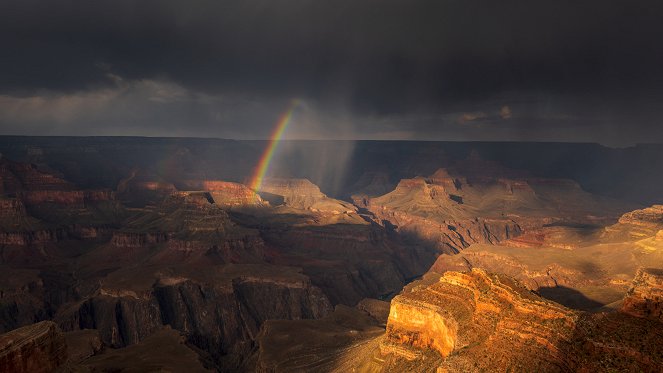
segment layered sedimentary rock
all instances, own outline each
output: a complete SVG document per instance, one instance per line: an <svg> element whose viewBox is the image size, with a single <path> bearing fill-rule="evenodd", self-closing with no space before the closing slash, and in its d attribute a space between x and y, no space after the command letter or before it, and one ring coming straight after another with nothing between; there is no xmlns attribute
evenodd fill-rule
<svg viewBox="0 0 663 373"><path fill-rule="evenodd" d="M241 206L255 206L264 205L261 197L254 191L242 184L233 182L218 180L188 180L180 186L189 190L201 190L209 192L215 204L226 207Z"/></svg>
<svg viewBox="0 0 663 373"><path fill-rule="evenodd" d="M40 170L33 164L14 162L4 158L0 162L0 182L2 186L0 190L2 194L20 199L26 205L39 205L45 203L52 203L70 206L83 206L87 203L92 203L102 201L109 201L114 199L114 193L109 190L77 190L75 186L62 178L52 173Z"/></svg>
<svg viewBox="0 0 663 373"><path fill-rule="evenodd" d="M621 308L623 312L639 317L647 318L663 322L663 270L650 268L641 268L637 273L633 281L632 286L626 295Z"/></svg>
<svg viewBox="0 0 663 373"><path fill-rule="evenodd" d="M518 235L521 231L519 224L511 219L501 217L485 218L472 215L474 208L465 208L461 197L448 191L448 188L456 188L455 179L448 182L435 179L442 184L433 184L422 178L401 181L394 191L378 198L370 199L367 207L374 215L378 221L393 227L403 234L408 235L435 247L443 253L455 253L474 243L496 243Z"/></svg>
<svg viewBox="0 0 663 373"><path fill-rule="evenodd" d="M630 288L633 277L638 278L639 268L663 268L663 243L659 238L661 211L656 206L623 214L618 223L603 228L589 225L553 225L529 231L520 236L501 242L499 246L475 245L456 256L440 256L430 270L440 273L450 270L468 270L476 267L509 275L519 280L531 290L539 291L541 295L571 307L587 310L595 310L603 306L619 309L624 294Z"/></svg>
<svg viewBox="0 0 663 373"><path fill-rule="evenodd" d="M260 192L266 195L276 196L281 198L284 205L292 208L333 213L337 214L346 213L354 213L357 209L349 203L330 198L320 191L319 187L306 179L291 179L267 178L263 182Z"/></svg>
<svg viewBox="0 0 663 373"><path fill-rule="evenodd" d="M616 224L606 228L604 236L608 238L629 239L641 239L657 235L658 231L663 229L663 205L655 205L642 209L636 210L626 213L621 216Z"/></svg>
<svg viewBox="0 0 663 373"><path fill-rule="evenodd" d="M507 276L475 269L468 272L448 272L443 275L430 274L406 287L403 292L392 300L385 333L377 334L375 321L366 321L367 314L355 314L351 322L341 316L338 309L330 317L305 323L288 321L266 323L261 334L258 372L293 372L307 370L336 372L359 371L384 372L481 372L505 371L528 372L660 371L663 360L663 346L660 342L663 332L660 322L633 316L620 312L589 314L572 310L538 296Z"/></svg>
<svg viewBox="0 0 663 373"><path fill-rule="evenodd" d="M53 174L40 171L35 165L27 163L15 162L3 157L0 161L0 179L1 191L5 194L12 195L22 191L45 190L67 191L75 189L72 184Z"/></svg>
<svg viewBox="0 0 663 373"><path fill-rule="evenodd" d="M284 250L266 252L271 263L301 267L317 286L323 289L333 303L352 305L367 297L387 296L399 291L408 280L424 273L435 259L434 251L423 247L406 245L378 227L365 224L361 225L337 224L318 227L303 227L284 230L266 230L263 236L268 247L274 246L288 248ZM325 258L313 260L308 258Z"/></svg>
<svg viewBox="0 0 663 373"><path fill-rule="evenodd" d="M29 373L46 373L53 372L67 360L67 347L64 336L55 323L48 321L43 321L38 323L20 328L4 334L0 336L0 372Z"/></svg>
<svg viewBox="0 0 663 373"><path fill-rule="evenodd" d="M72 184L50 171L45 171L32 164L15 162L3 158L0 162L0 181L3 185L0 189L0 244L15 246L23 246L51 244L68 239L91 239L109 235L109 228L115 225L122 216L124 211L122 206L116 201L114 192L107 190L79 190Z"/></svg>
<svg viewBox="0 0 663 373"><path fill-rule="evenodd" d="M430 176L401 180L393 191L379 197L361 199L360 203L370 211L378 223L390 226L398 231L435 247L443 253L456 253L474 243L496 244L551 224L601 224L614 218L624 211L625 205L594 196L582 190L573 180L530 177L523 173L470 157L467 161L461 161L449 169L439 169Z"/></svg>
<svg viewBox="0 0 663 373"><path fill-rule="evenodd" d="M116 285L117 280L109 279L102 286L96 295L58 315L59 323L68 330L97 328L105 345L117 348L136 344L152 335L164 325L169 325L183 334L191 344L208 352L216 365L221 369L235 369L249 356L262 323L269 319L307 319L323 317L331 311L331 305L325 295L304 276L288 269L277 271L266 267L255 266L247 267L217 268L217 272L208 271L204 276L163 271L153 274L154 279L145 282L155 284L150 287L129 289Z"/></svg>
<svg viewBox="0 0 663 373"><path fill-rule="evenodd" d="M663 225L663 205L654 205L647 208L633 211L625 214L620 217L619 223L625 224L629 224L638 225L646 227L653 227L655 228Z"/></svg>
<svg viewBox="0 0 663 373"><path fill-rule="evenodd" d="M481 270L475 269L468 273L448 272L437 281L425 286L413 286L392 300L385 340L381 349L383 354L406 360L424 356L420 351L431 350L437 351L444 361L438 367L456 369L465 366L478 370L482 369L503 371L507 369L526 370L533 367L538 371L570 370L570 366L560 346L571 340L578 317L571 311L554 303L543 300L506 276L489 274ZM478 359L489 352L491 359ZM394 361L395 367L402 363Z"/></svg>

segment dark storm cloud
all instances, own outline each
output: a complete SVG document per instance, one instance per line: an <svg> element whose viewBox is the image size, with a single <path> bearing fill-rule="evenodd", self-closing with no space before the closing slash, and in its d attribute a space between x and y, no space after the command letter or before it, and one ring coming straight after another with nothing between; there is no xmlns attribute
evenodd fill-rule
<svg viewBox="0 0 663 373"><path fill-rule="evenodd" d="M133 127L158 121L171 130L189 117L194 132L218 124L219 117L210 107L246 109L232 100L259 102L266 121L281 102L296 95L331 113L342 106L347 115L378 123L416 116L417 125L390 128L396 133L411 130L420 132L453 131L462 112L484 112L508 106L513 110L511 126L518 126L518 110L532 114L533 120L546 115L567 115L567 125L578 126L578 134L587 135L586 117L603 106L611 108L611 121L633 118L626 107L639 106L639 123L632 124L638 133L653 129L661 110L655 109L663 93L663 7L659 1L593 1L345 0L121 1L0 1L0 42L4 47L0 60L0 94L12 99L56 96L70 104L72 94L84 103L92 92L106 92L116 114L129 94L123 85L118 97L118 78L144 90L148 84L164 84L188 97L159 114L164 105L144 108ZM573 101L589 97L586 106L575 107ZM235 113L236 120L248 120L252 115ZM363 130L362 137L370 137L370 123ZM210 113L190 115L194 107ZM447 125L433 119L452 117ZM105 124L109 118L96 116L94 120ZM515 128L511 134L530 133ZM214 105L200 98L213 97Z"/></svg>

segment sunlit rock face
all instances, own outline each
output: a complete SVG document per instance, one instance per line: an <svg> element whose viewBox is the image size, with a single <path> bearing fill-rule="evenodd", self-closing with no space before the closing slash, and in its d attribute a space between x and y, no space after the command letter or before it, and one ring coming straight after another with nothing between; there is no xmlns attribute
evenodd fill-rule
<svg viewBox="0 0 663 373"><path fill-rule="evenodd" d="M294 179L268 178L262 183L261 191L283 197L283 203L293 208L306 209L310 208L317 203L325 199L326 195L321 192L318 186L305 179Z"/></svg>
<svg viewBox="0 0 663 373"><path fill-rule="evenodd" d="M132 175L132 159L124 159L107 181L115 193L79 188L85 178L67 180L57 172L36 170L52 176L31 177L24 185L15 172L2 187L13 192L0 199L0 254L0 329L4 332L39 320L52 319L68 333L85 333L85 328L95 328L95 346L77 355L87 364L115 361L115 371L134 363L116 357L139 348L148 356L159 355L164 347L160 332L165 324L173 328L173 343L190 345L193 361L221 371L254 371L255 354L261 354L258 371L284 371L284 359L294 371L470 372L475 371L654 371L662 358L656 281L643 277L627 299L622 312L589 316L538 297L528 290L576 288L589 298L607 289L609 293L592 311L622 300L639 266L659 267L663 237L655 212L623 220L614 227L626 240L593 243L607 216L617 210L584 191L573 181L529 176L474 158L455 166L444 163L387 175L365 163L364 197L355 201L358 207L325 195L330 189L322 183L320 188L305 179L266 179L267 201L245 185L223 180L226 169L203 163L183 163L177 174L142 165L147 171ZM388 303L405 285L431 268L431 272ZM594 223L590 228L561 223ZM253 165L236 166L249 173ZM634 244L632 232L643 232ZM240 172L229 180L244 180ZM141 145L136 157L145 157ZM37 172L31 165L25 173ZM197 164L197 172L186 171Z"/></svg>
<svg viewBox="0 0 663 373"><path fill-rule="evenodd" d="M20 328L0 336L0 372L27 373L51 373L67 361L67 347L64 336L54 322L46 321L42 322Z"/></svg>
<svg viewBox="0 0 663 373"><path fill-rule="evenodd" d="M637 210L624 214L619 220L619 222L625 224L630 224L646 226L658 226L663 225L663 205L654 205L647 208Z"/></svg>
<svg viewBox="0 0 663 373"><path fill-rule="evenodd" d="M642 209L636 210L626 213L621 216L616 224L606 229L606 236L627 236L633 239L639 239L651 236L656 236L663 227L663 205L655 205Z"/></svg>
<svg viewBox="0 0 663 373"><path fill-rule="evenodd" d="M507 276L476 269L468 272L448 272L443 275L430 273L406 287L403 292L392 300L386 330L378 330L379 321L360 304L351 316L339 314L339 308L328 318L320 320L266 322L261 334L258 368L259 372L297 372L301 371L358 372L579 372L637 371L659 372L663 358L663 346L660 342L661 321L634 316L624 312L589 313L576 311L542 298Z"/></svg>
<svg viewBox="0 0 663 373"><path fill-rule="evenodd" d="M342 201L330 198L320 191L319 187L306 179L292 179L268 178L264 180L260 192L279 197L284 205L292 208L320 212L339 214L355 213L356 209L352 204Z"/></svg>
<svg viewBox="0 0 663 373"><path fill-rule="evenodd" d="M437 184L423 178L400 180L395 190L383 196L371 199L368 203L368 208L379 222L393 227L401 233L420 240L444 253L455 253L475 243L496 243L521 234L521 228L514 220L501 216L497 216L485 218L478 215L474 207L466 205L461 196L454 193L456 180L443 181L439 178L436 179Z"/></svg>
<svg viewBox="0 0 663 373"><path fill-rule="evenodd" d="M381 349L383 354L403 357L407 360L418 359L426 349L437 351L444 359L440 367L457 367L469 364L482 354L490 353L492 359L483 359L479 362L483 367L498 370L508 367L536 367L545 371L568 365L559 346L572 338L578 315L560 305L539 298L517 283L505 276L489 274L482 270L475 269L467 273L447 272L438 280L428 284L415 284L393 299L385 339Z"/></svg>
<svg viewBox="0 0 663 373"><path fill-rule="evenodd" d="M353 197L358 205L369 210L378 224L382 224L447 254L454 254L476 243L498 244L508 240L514 244L519 244L514 239L522 234L553 224L591 225L612 222L630 206L586 193L574 180L533 177L524 172L509 169L498 164L471 158L457 163L452 167L439 169L428 177L418 177L400 180L394 190L381 196L368 197L368 192L358 192ZM523 245L529 245L532 238L523 240Z"/></svg>
<svg viewBox="0 0 663 373"><path fill-rule="evenodd" d="M663 322L663 270L659 269L648 269L642 268L637 273L633 281L633 285L626 295L622 307L622 311L635 316L657 320Z"/></svg>
<svg viewBox="0 0 663 373"><path fill-rule="evenodd" d="M238 183L220 180L186 180L178 187L191 191L204 191L209 192L209 195L214 203L220 206L230 207L239 206L256 206L263 205L264 202L259 195L245 185Z"/></svg>

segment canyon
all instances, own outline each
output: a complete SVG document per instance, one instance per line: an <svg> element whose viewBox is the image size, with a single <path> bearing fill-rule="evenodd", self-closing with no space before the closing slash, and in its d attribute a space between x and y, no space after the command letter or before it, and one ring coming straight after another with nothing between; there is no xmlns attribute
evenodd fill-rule
<svg viewBox="0 0 663 373"><path fill-rule="evenodd" d="M539 167L544 161L567 151L602 155L615 166L620 162L593 146L515 144L508 152L496 144L359 143L344 178L330 181L311 172L303 160L296 160L300 143L285 144L278 176L265 178L258 192L246 186L262 143L196 139L0 138L0 334L0 371L31 371L35 365L67 371L169 370L286 372L291 371L449 372L472 371L656 371L663 366L663 206L650 204L659 198L642 185L638 195L622 199L622 178L638 172L637 166L616 176L610 187L559 164ZM619 152L633 157L656 154L656 149L644 147ZM655 182L656 175L647 175L642 182Z"/></svg>

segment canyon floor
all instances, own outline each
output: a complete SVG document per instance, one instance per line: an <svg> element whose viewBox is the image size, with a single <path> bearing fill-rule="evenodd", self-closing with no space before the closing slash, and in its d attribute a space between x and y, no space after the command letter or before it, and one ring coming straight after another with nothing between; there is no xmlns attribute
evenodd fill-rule
<svg viewBox="0 0 663 373"><path fill-rule="evenodd" d="M514 160L485 158L496 151L490 145L446 145L436 148L419 144L416 153L403 145L404 159L389 161L388 152L371 143L356 158L356 168L332 196L294 170L278 169L285 176L267 178L256 192L240 176L251 171L250 155L229 163L216 156L220 145L192 147L166 141L144 144L131 140L77 140L86 144L23 139L0 146L5 155L0 160L0 333L0 371L32 372L141 371L329 372L606 371L663 371L663 205L646 206L636 198L619 198L625 187L596 190L591 182L565 174L559 165L536 173ZM220 148L237 156L261 144L228 142ZM590 153L597 150L589 146L573 151Z"/></svg>

